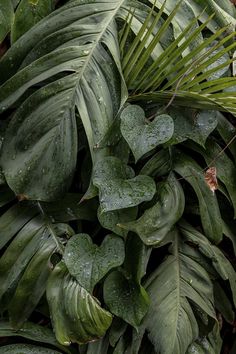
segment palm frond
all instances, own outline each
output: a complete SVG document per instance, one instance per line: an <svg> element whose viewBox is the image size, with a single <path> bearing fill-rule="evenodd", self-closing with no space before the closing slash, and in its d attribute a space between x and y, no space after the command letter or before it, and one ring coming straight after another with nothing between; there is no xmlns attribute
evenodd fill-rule
<svg viewBox="0 0 236 354"><path fill-rule="evenodd" d="M142 33L148 33L149 28L145 22L140 30L139 43L135 42L135 50L133 50L133 44L127 52L123 57L122 64L125 79L130 90L130 100L134 101L146 99L155 102L182 105L186 104L191 107L198 108L216 109L236 114L236 101L234 92L222 92L226 89L234 89L236 84L236 77L217 77L211 80L208 78L215 74L216 76L219 71L230 66L235 59L232 54L236 44L230 42L234 37L236 32L228 33L228 27L221 28L209 37L204 40L201 44L186 53L186 49L191 47L196 38L207 25L213 16L209 17L204 23L195 29L194 28L198 18L190 22L189 24L170 46L168 46L158 58L152 60L152 50L165 29L167 23L170 18L174 17L176 13L175 8L167 20L160 28L156 36L151 40L149 36L142 37ZM228 59L215 64L226 55L228 55ZM148 59L151 64L147 67ZM158 15L153 15L158 20ZM131 24L126 25L131 29ZM132 53L132 60L129 59ZM162 13L163 9L159 11Z"/></svg>

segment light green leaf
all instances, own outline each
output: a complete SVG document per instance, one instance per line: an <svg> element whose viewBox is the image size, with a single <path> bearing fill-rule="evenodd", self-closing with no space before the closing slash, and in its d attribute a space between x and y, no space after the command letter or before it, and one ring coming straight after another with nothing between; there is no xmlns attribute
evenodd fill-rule
<svg viewBox="0 0 236 354"><path fill-rule="evenodd" d="M134 282L132 279L128 279L119 271L113 271L106 279L104 283L104 300L111 312L136 328L138 326L146 313L148 309L149 303L149 299L147 294L143 287Z"/></svg>
<svg viewBox="0 0 236 354"><path fill-rule="evenodd" d="M11 42L13 43L27 31L43 18L49 14L53 9L53 0L21 0L19 5L15 13L15 16L12 28L11 37Z"/></svg>
<svg viewBox="0 0 236 354"><path fill-rule="evenodd" d="M47 287L47 298L49 305L54 329L57 340L64 345L68 345L72 342L85 343L103 336L109 327L112 321L112 315L107 311L101 308L100 304L97 299L90 295L84 288L80 286L78 282L70 276L64 263L60 262L55 267L49 279Z"/></svg>
<svg viewBox="0 0 236 354"><path fill-rule="evenodd" d="M93 243L91 238L86 234L79 234L74 236L68 241L64 255L64 261L71 275L75 277L79 284L89 292L92 293L94 286L113 268L120 266L124 261L124 244L122 239L115 235L107 235L104 239L100 247L99 247Z"/></svg>
<svg viewBox="0 0 236 354"><path fill-rule="evenodd" d="M1 0L0 17L0 44L4 39L6 35L7 35L10 30L14 17L14 11L13 7L12 2L11 0Z"/></svg>
<svg viewBox="0 0 236 354"><path fill-rule="evenodd" d="M152 207L146 210L142 216L138 220L129 222L121 225L120 226L130 231L136 232L142 240L146 245L151 245L160 246L165 237L178 220L180 219L182 215L184 210L185 200L183 191L181 185L172 173L165 182L160 182L157 186L157 200L156 204Z"/></svg>
<svg viewBox="0 0 236 354"><path fill-rule="evenodd" d="M210 277L204 268L185 252L184 245L181 235L176 233L169 251L171 254L157 269L150 277L147 281L146 288L151 300L150 308L141 325L141 330L146 328L149 337L155 348L156 352L160 352L164 354L181 354L185 353L188 347L193 341L197 339L199 332L198 323L194 313L195 306L212 318L216 320L213 304L213 288Z"/></svg>
<svg viewBox="0 0 236 354"><path fill-rule="evenodd" d="M212 241L217 244L222 240L222 225L220 212L219 207L216 196L209 188L204 179L204 175L202 170L198 164L193 160L182 152L176 152L174 170L182 176L186 180L190 183L194 190L198 198L199 203L200 213L202 224L205 235Z"/></svg>
<svg viewBox="0 0 236 354"><path fill-rule="evenodd" d="M203 146L204 146L207 138L210 134L216 128L218 121L217 117L217 113L213 111L202 111L192 110L188 108L180 108L176 107L174 108L169 108L168 112L174 120L174 132L172 137L167 144L177 144L186 140L190 139Z"/></svg>
<svg viewBox="0 0 236 354"><path fill-rule="evenodd" d="M173 121L171 117L165 114L154 117L156 118L150 123L145 122L145 114L143 110L140 106L134 105L130 105L123 110L121 114L121 125L120 129L123 136L129 145L135 157L136 162L145 154L159 145L164 143L170 139L173 135L174 127Z"/></svg>
<svg viewBox="0 0 236 354"><path fill-rule="evenodd" d="M95 167L93 178L93 183L99 190L99 196L101 208L104 212L126 208L135 206L145 201L151 200L155 194L156 188L153 179L147 176L141 175L133 178L133 172L131 168L129 168L117 158L113 157L108 157L103 160L98 162Z"/></svg>
<svg viewBox="0 0 236 354"><path fill-rule="evenodd" d="M99 206L98 211L98 219L100 223L104 228L109 230L120 236L124 237L127 236L128 231L117 226L118 224L122 224L136 219L137 214L138 210L137 207L115 210L106 212L102 212L101 208Z"/></svg>

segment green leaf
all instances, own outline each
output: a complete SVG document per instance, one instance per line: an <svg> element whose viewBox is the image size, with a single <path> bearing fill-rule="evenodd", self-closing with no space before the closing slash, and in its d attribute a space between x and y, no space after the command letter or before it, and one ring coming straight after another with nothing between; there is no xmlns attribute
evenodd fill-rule
<svg viewBox="0 0 236 354"><path fill-rule="evenodd" d="M206 183L204 179L204 175L199 165L193 160L182 152L177 152L175 158L175 163L174 170L190 183L194 190L198 198L199 203L200 213L202 224L205 235L212 241L217 244L222 240L222 225L220 212L216 196L209 188Z"/></svg>
<svg viewBox="0 0 236 354"><path fill-rule="evenodd" d="M165 237L178 220L180 219L182 215L184 210L185 200L183 191L181 185L172 173L165 182L160 182L157 186L157 200L156 204L152 207L146 210L142 216L138 220L129 222L120 226L130 231L136 232L142 240L146 245L151 245L160 246L162 243Z"/></svg>
<svg viewBox="0 0 236 354"><path fill-rule="evenodd" d="M13 344L9 345L3 346L1 348L1 354L59 354L62 352L59 352L50 348L41 347L29 344Z"/></svg>
<svg viewBox="0 0 236 354"><path fill-rule="evenodd" d="M19 330L13 329L7 321L0 321L0 336L3 337L13 336L17 336L41 343L49 344L62 350L63 352L70 353L70 351L66 349L68 348L63 347L57 342L53 333L49 328L33 323L29 322L26 322Z"/></svg>
<svg viewBox="0 0 236 354"><path fill-rule="evenodd" d="M64 261L71 275L75 277L79 284L89 292L92 293L94 286L113 268L120 266L124 261L124 244L122 239L115 235L107 235L104 239L100 247L99 247L93 243L91 238L86 234L79 234L74 236L68 241L64 255Z"/></svg>
<svg viewBox="0 0 236 354"><path fill-rule="evenodd" d="M145 114L143 110L140 106L134 105L130 105L123 110L120 117L121 119L121 125L120 129L123 136L129 145L135 157L136 162L145 154L159 145L164 143L170 139L173 135L174 127L173 121L171 117L165 114L161 115L157 115L151 123L147 123L145 120Z"/></svg>
<svg viewBox="0 0 236 354"><path fill-rule="evenodd" d="M100 304L97 299L90 295L84 288L80 286L78 282L70 276L63 262L59 262L55 267L49 279L47 287L47 296L54 329L57 340L64 345L68 345L72 342L85 343L103 336L110 325L112 321L112 317L110 313L100 307Z"/></svg>
<svg viewBox="0 0 236 354"><path fill-rule="evenodd" d="M3 186L0 186L0 207L4 206L5 205L11 201L15 199L15 194L11 191L9 187L5 185L1 185Z"/></svg>
<svg viewBox="0 0 236 354"><path fill-rule="evenodd" d="M145 201L151 200L155 194L156 188L153 179L147 176L141 175L133 178L133 172L131 168L129 168L117 158L113 157L108 157L103 160L98 162L95 167L93 178L93 183L99 190L99 197L102 210L106 212L135 206Z"/></svg>
<svg viewBox="0 0 236 354"><path fill-rule="evenodd" d="M169 173L171 169L171 161L170 152L166 149L161 149L161 150L152 156L145 164L140 171L140 174L148 175L154 178L159 177L165 175Z"/></svg>
<svg viewBox="0 0 236 354"><path fill-rule="evenodd" d="M120 236L125 237L127 236L128 231L125 230L116 225L121 224L137 219L136 218L138 210L137 207L115 210L106 212L102 212L101 208L99 206L98 211L98 219L100 223L104 228L109 230Z"/></svg>
<svg viewBox="0 0 236 354"><path fill-rule="evenodd" d="M189 241L194 244L198 246L201 253L207 257L212 261L212 264L219 275L223 280L229 280L230 285L234 302L234 305L236 305L236 273L233 267L228 259L224 255L222 251L216 246L211 244L207 238L195 229L185 222L181 222L180 226L183 236Z"/></svg>
<svg viewBox="0 0 236 354"><path fill-rule="evenodd" d="M76 166L77 148L77 137L75 115L69 104L74 94L74 86L76 79L76 75L71 75L65 79L61 79L39 90L23 103L14 116L10 123L6 132L5 139L3 144L1 162L7 182L12 190L17 194L24 194L27 199L49 201L55 199L59 199L69 186ZM42 110L44 113L44 118L42 118Z"/></svg>
<svg viewBox="0 0 236 354"><path fill-rule="evenodd" d="M234 321L235 316L231 302L221 285L217 282L214 282L214 292L215 306L217 309L228 323L232 325Z"/></svg>
<svg viewBox="0 0 236 354"><path fill-rule="evenodd" d="M32 209L29 205L23 204L17 204L13 206L6 212L0 217L0 226L1 224L0 233L0 249L4 247L19 230L37 214L37 212L33 207Z"/></svg>
<svg viewBox="0 0 236 354"><path fill-rule="evenodd" d="M112 313L121 318L128 323L137 328L142 320L148 309L149 303L149 299L147 294L143 287L139 285L131 279L127 279L120 271L113 271L106 279L104 283L104 300L106 304Z"/></svg>
<svg viewBox="0 0 236 354"><path fill-rule="evenodd" d="M10 30L14 17L14 11L13 7L12 2L11 0L1 0L0 19L0 44L4 39L6 35L7 35Z"/></svg>
<svg viewBox="0 0 236 354"><path fill-rule="evenodd" d="M199 354L219 354L221 353L222 345L222 340L221 338L218 324L216 324L212 332L210 332L208 336L201 337L199 338L192 344L190 346L186 352L186 354L190 354L194 353Z"/></svg>
<svg viewBox="0 0 236 354"><path fill-rule="evenodd" d="M213 288L210 277L204 268L187 253L186 248L181 236L176 232L173 242L169 250L170 254L167 258L156 270L147 281L146 288L151 300L149 311L144 319L140 329L147 329L149 338L155 347L156 352L168 354L180 354L185 353L188 347L193 341L197 339L199 332L198 323L193 310L197 307L211 318L216 319L213 304Z"/></svg>
<svg viewBox="0 0 236 354"><path fill-rule="evenodd" d="M15 13L15 16L12 28L11 37L11 42L13 43L26 32L38 22L43 18L49 14L53 9L53 0L21 0L19 5Z"/></svg>
<svg viewBox="0 0 236 354"><path fill-rule="evenodd" d="M174 108L169 108L168 112L174 120L174 132L172 137L167 144L177 144L186 140L190 139L203 146L204 146L207 138L210 134L216 128L218 121L217 117L217 113L213 111L202 111L192 110L188 108L180 108L176 107Z"/></svg>
<svg viewBox="0 0 236 354"><path fill-rule="evenodd" d="M96 220L96 216L98 204L95 199L81 202L82 195L77 193L67 193L64 197L57 201L49 203L42 203L42 204L47 215L51 217L54 221L67 222L73 220L85 220L92 221Z"/></svg>

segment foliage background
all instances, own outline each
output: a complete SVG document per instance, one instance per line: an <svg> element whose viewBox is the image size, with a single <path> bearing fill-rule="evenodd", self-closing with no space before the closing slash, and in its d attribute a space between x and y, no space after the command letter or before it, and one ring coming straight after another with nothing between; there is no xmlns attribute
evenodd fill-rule
<svg viewBox="0 0 236 354"><path fill-rule="evenodd" d="M20 1L0 0L0 135L1 139L0 212L0 304L2 317L0 323L1 353L141 353L145 352L167 354L200 353L235 353L235 320L236 286L235 263L236 155L234 118L236 113L235 78L235 8L229 0L187 1L140 1L126 0ZM205 170L213 166L217 169L218 189L213 194L204 178Z"/></svg>

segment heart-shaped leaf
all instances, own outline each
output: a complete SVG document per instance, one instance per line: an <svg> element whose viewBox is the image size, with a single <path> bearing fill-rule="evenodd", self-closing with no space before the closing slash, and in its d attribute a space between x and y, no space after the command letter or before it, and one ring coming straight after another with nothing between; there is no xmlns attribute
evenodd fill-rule
<svg viewBox="0 0 236 354"><path fill-rule="evenodd" d="M149 305L149 298L144 288L132 280L130 278L129 280L119 271L113 271L106 279L104 285L104 299L111 312L133 326L137 327L147 312Z"/></svg>
<svg viewBox="0 0 236 354"><path fill-rule="evenodd" d="M173 119L174 123L174 132L172 138L168 141L168 145L171 144L177 144L184 141L188 139L188 138L203 146L204 146L207 138L214 129L216 128L218 121L217 117L218 113L214 111L201 111L199 112L195 110L186 109L182 107L180 108L176 107L174 108L169 108L168 112Z"/></svg>
<svg viewBox="0 0 236 354"><path fill-rule="evenodd" d="M166 142L172 137L174 130L174 124L172 119L169 115L163 114L155 117L155 119L150 123L146 123L145 118L145 114L143 110L140 106L136 105L130 105L123 110L121 114L121 124L120 128L123 136L129 145L134 155L136 161L140 159L142 156L157 146Z"/></svg>
<svg viewBox="0 0 236 354"><path fill-rule="evenodd" d="M144 201L148 201L152 199L155 193L156 189L155 183L151 177L142 175L132 178L134 174L132 169L127 167L121 160L115 157L107 157L97 163L95 167L93 179L93 183L99 190L99 198L102 211L108 211L121 209L136 206Z"/></svg>
<svg viewBox="0 0 236 354"><path fill-rule="evenodd" d="M113 235L107 235L100 247L94 244L93 243L91 238L86 234L77 234L70 239L67 244L64 255L64 259L67 267L71 275L75 277L81 286L83 286L87 291L91 292L98 281L104 277L111 269L119 266L123 263L125 255L124 245L123 241L120 237Z"/></svg>

